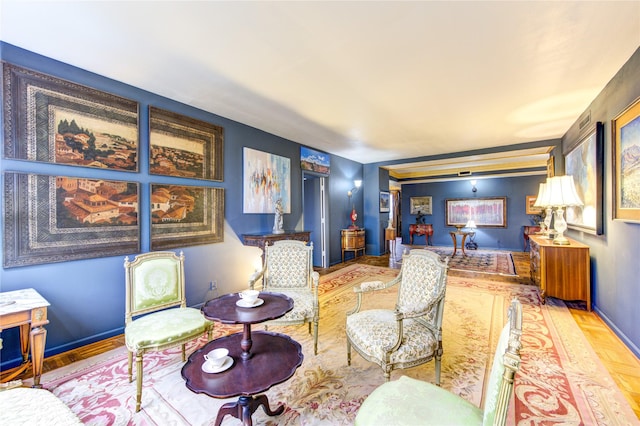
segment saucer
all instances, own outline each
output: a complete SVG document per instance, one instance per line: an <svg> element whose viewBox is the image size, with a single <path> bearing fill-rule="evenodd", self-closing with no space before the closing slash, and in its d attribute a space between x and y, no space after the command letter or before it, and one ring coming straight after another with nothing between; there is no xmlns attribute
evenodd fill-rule
<svg viewBox="0 0 640 426"><path fill-rule="evenodd" d="M219 367L210 367L207 362L203 363L202 366L202 370L206 373L219 373L224 371L231 367L233 364L233 360L234 359L229 356L227 356L225 360L221 366Z"/></svg>
<svg viewBox="0 0 640 426"><path fill-rule="evenodd" d="M247 303L244 299L239 299L236 303L237 306L245 308L251 308L259 306L263 304L265 300L258 298L257 298L255 302L252 304Z"/></svg>

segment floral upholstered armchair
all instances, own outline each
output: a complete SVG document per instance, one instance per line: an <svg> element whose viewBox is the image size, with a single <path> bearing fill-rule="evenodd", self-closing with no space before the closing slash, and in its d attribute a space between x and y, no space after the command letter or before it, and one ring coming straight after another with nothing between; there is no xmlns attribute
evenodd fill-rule
<svg viewBox="0 0 640 426"><path fill-rule="evenodd" d="M354 310L347 313L346 328L348 365L351 365L351 348L355 349L362 357L381 366L385 379L389 382L391 370L399 368L408 368L425 363L435 358L435 382L439 386L442 354L442 325L448 265L448 258L442 261L438 254L424 249L414 249L404 256L401 270L398 276L388 283L377 281L364 283L354 289L357 294L357 304ZM363 294L390 287L399 284L395 310L375 309L361 311Z"/></svg>
<svg viewBox="0 0 640 426"><path fill-rule="evenodd" d="M522 326L522 308L519 300L513 299L509 309L509 320L503 329L497 345L490 374L485 385L485 401L483 410L455 394L433 384L403 376L398 380L383 384L370 394L359 409L355 422L357 426L374 426L388 424L412 426L420 424L429 425L468 425L501 426L506 424L509 404L514 384L514 377L520 366L520 357Z"/></svg>
<svg viewBox="0 0 640 426"><path fill-rule="evenodd" d="M264 261L262 269L253 274L249 280L249 287L253 289L258 281L262 278L262 291L282 293L294 300L294 308L282 317L265 323L267 327L271 325L291 325L308 323L310 332L313 323L314 354L317 354L318 338L319 307L318 296L319 273L313 270L312 262L313 254L313 243L307 244L301 241L289 240L281 240L265 246Z"/></svg>
<svg viewBox="0 0 640 426"><path fill-rule="evenodd" d="M124 263L126 290L125 331L125 341L128 352L128 371L129 381L132 382L132 366L134 354L136 361L136 412L141 409L143 367L143 356L146 352L162 350L169 347L182 345L182 361L186 360L185 347L186 343L206 333L210 341L214 324L205 319L200 310L186 307L184 271L184 256L182 251L179 256L172 252L151 252L138 255L133 262L127 256Z"/></svg>

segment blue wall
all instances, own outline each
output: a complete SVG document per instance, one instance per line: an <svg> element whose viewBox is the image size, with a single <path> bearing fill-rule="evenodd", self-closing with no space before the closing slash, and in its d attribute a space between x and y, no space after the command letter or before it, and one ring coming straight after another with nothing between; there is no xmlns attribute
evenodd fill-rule
<svg viewBox="0 0 640 426"><path fill-rule="evenodd" d="M613 165L612 121L640 96L640 47L583 113L581 117L590 115L592 121L585 131L596 122L604 122L604 212L604 232L601 236L570 230L567 235L589 245L592 262L592 297L594 309L636 355L640 357L640 310L637 305L640 300L640 221L630 222L613 219L614 176ZM583 134L580 130L578 119L565 135L562 142L563 155L571 150Z"/></svg>
<svg viewBox="0 0 640 426"><path fill-rule="evenodd" d="M447 246L452 246L452 240L448 232L456 229L446 225L445 210L445 200L455 198L506 197L507 205L507 228L495 228L483 227L477 228L475 240L480 249L501 249L519 251L523 251L523 244L522 227L526 225L534 225L533 216L526 215L525 195L537 195L539 183L544 182L546 176L537 175L522 177L477 179L477 192L472 192L472 187L467 179L454 181L416 184L403 184L401 206L403 227L402 232L402 238L403 244L410 244L409 225L415 223L416 215L410 215L410 197L425 196L432 196L432 214L424 216L424 222L432 224L434 231L432 239L434 245ZM414 244L426 244L426 236L414 236Z"/></svg>

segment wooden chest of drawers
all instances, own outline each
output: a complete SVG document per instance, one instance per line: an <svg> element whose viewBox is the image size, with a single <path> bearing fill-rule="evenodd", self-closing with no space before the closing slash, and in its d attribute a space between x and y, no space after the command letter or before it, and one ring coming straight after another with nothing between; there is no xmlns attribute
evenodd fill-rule
<svg viewBox="0 0 640 426"><path fill-rule="evenodd" d="M546 296L571 301L578 300L586 302L587 310L591 311L590 276L590 261L589 246L569 238L570 245L554 245L552 241L542 236L529 235L530 243L530 260L531 278L534 283L539 286L543 300Z"/></svg>
<svg viewBox="0 0 640 426"><path fill-rule="evenodd" d="M345 251L354 251L354 257L358 257L357 256L358 251L362 251L362 255L364 255L365 249L365 229L342 229L341 232L342 256L342 262L344 262L344 255Z"/></svg>

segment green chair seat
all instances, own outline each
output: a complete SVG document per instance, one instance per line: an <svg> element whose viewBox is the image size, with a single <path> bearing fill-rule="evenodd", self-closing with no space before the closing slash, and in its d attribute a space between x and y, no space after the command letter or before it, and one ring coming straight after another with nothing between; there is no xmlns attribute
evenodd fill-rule
<svg viewBox="0 0 640 426"><path fill-rule="evenodd" d="M442 388L430 383L403 376L396 380L383 384L371 393L364 402L359 410L355 425L435 425L442 426L449 425L453 426L466 425L483 425L483 411L474 405L460 397Z"/></svg>
<svg viewBox="0 0 640 426"><path fill-rule="evenodd" d="M190 340L200 334L206 332L208 328L212 326L211 322L204 318L200 310L192 308L175 308L149 314L131 323L125 328L126 344L129 350L136 352L142 349L166 346L174 343L178 343L184 340Z"/></svg>

